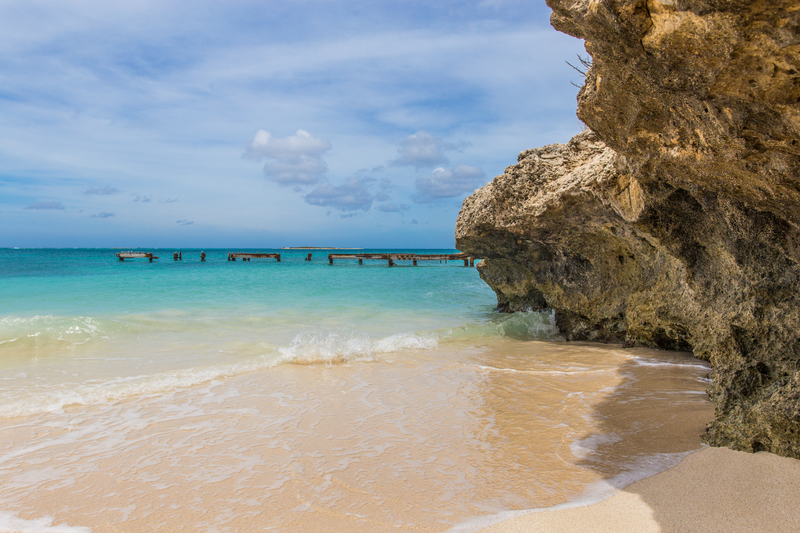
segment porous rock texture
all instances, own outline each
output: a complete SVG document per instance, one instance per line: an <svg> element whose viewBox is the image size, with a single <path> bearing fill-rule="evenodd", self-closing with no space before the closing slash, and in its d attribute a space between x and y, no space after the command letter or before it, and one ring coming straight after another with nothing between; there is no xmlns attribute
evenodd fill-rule
<svg viewBox="0 0 800 533"><path fill-rule="evenodd" d="M704 437L707 443L747 451L765 450L800 459L800 105L800 4L793 0L550 0L554 28L583 39L593 61L578 96L578 117L590 128L567 143L522 152L515 166L465 200L456 225L457 248L485 259L479 265L480 276L496 291L500 310L553 308L559 326L568 339L603 341L690 350L713 365L709 393L717 412Z"/></svg>

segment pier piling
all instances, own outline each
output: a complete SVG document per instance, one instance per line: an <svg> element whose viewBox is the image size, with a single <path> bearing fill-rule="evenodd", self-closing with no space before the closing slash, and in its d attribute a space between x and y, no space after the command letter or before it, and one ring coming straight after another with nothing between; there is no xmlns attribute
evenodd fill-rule
<svg viewBox="0 0 800 533"><path fill-rule="evenodd" d="M271 253L251 253L240 252L236 253L228 253L229 261L236 261L238 257L243 261L251 261L252 258L273 258L277 260L277 262L281 262L281 254Z"/></svg>

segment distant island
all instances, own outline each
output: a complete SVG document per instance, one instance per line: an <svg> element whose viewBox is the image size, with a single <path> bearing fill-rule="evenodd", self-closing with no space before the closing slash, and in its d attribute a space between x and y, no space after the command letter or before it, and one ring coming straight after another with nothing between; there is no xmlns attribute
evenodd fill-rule
<svg viewBox="0 0 800 533"><path fill-rule="evenodd" d="M305 246L303 247L282 247L282 249L291 250L363 250L363 248L358 248L336 247L319 247Z"/></svg>

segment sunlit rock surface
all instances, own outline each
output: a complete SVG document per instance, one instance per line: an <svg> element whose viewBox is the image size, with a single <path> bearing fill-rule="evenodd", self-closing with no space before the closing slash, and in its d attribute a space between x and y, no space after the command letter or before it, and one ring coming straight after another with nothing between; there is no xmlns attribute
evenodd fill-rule
<svg viewBox="0 0 800 533"><path fill-rule="evenodd" d="M800 157L800 7L795 0L744 1L620 0L547 0L553 10L552 23L559 30L583 39L594 61L578 97L578 117L591 128L566 143L522 152L517 163L465 201L456 226L457 248L485 259L479 266L481 276L496 291L500 310L552 307L567 338L688 349L714 365L709 393L718 413L705 436L707 443L752 451L765 450L800 458Z"/></svg>

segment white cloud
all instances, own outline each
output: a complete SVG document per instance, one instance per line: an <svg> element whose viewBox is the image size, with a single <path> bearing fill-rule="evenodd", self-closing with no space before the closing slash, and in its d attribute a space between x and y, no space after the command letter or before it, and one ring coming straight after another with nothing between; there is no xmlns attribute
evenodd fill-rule
<svg viewBox="0 0 800 533"><path fill-rule="evenodd" d="M111 212L102 212L95 214L91 215L90 219L91 218L106 218L115 217L115 213Z"/></svg>
<svg viewBox="0 0 800 533"><path fill-rule="evenodd" d="M433 170L430 176L418 177L415 182L416 191L412 198L416 203L429 203L441 199L455 197L474 190L482 185L485 175L481 169L466 165L459 165L451 169L439 167Z"/></svg>
<svg viewBox="0 0 800 533"><path fill-rule="evenodd" d="M372 178L351 178L341 185L334 185L326 181L320 183L310 192L302 197L306 202L312 205L330 207L342 211L368 211L378 195L385 197L383 193L389 185L382 182L381 189L376 195L371 194L370 187L376 180Z"/></svg>
<svg viewBox="0 0 800 533"><path fill-rule="evenodd" d="M281 185L311 185L321 181L327 169L325 162L322 158L323 154L331 149L331 142L315 137L305 130L298 130L295 135L282 138L273 137L269 132L262 129L257 131L251 143L246 150L242 157L255 160L267 159L264 168L265 175Z"/></svg>
<svg viewBox="0 0 800 533"><path fill-rule="evenodd" d="M447 156L443 152L452 145L447 145L442 139L431 136L423 131L420 131L403 140L398 148L398 158L389 162L393 166L413 166L416 168L424 168L449 163Z"/></svg>

